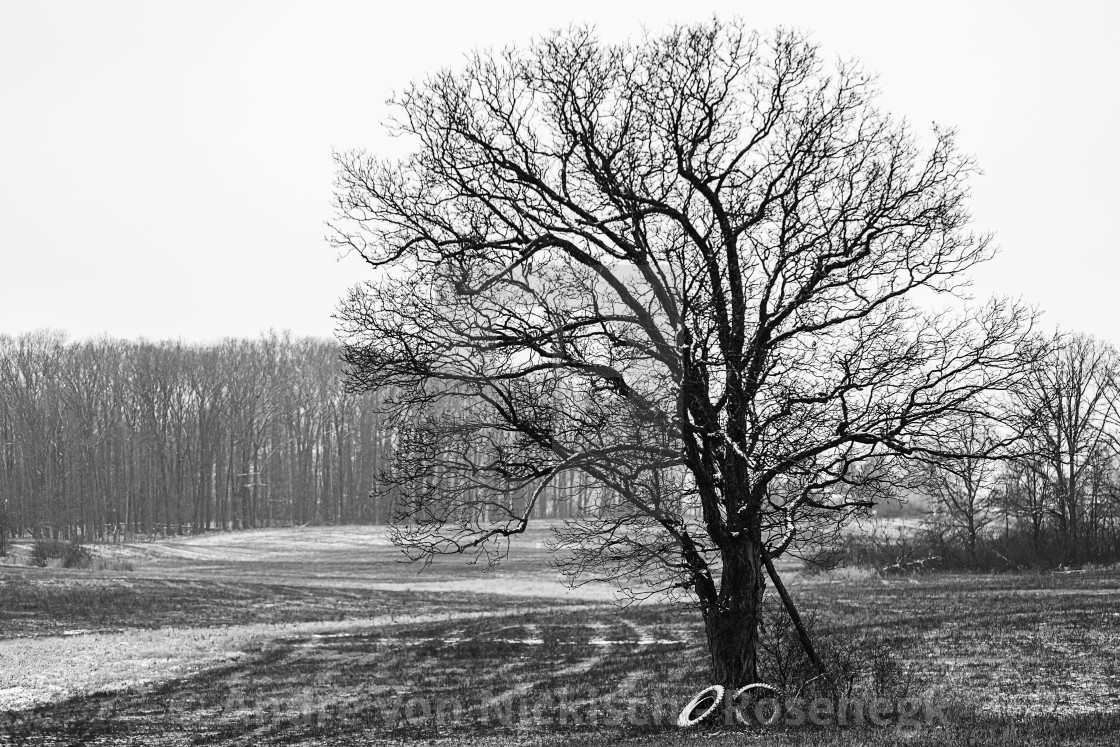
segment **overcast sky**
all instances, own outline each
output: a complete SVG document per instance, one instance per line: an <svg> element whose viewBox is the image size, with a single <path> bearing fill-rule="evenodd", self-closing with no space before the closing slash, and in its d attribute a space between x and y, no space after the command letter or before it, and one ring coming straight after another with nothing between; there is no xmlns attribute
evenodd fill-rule
<svg viewBox="0 0 1120 747"><path fill-rule="evenodd" d="M257 334L272 327L321 336L333 333L332 310L349 285L369 276L356 257L339 257L323 240L332 191L331 148L387 153L384 100L410 80L460 61L471 48L525 42L554 28L591 21L611 41L672 24L739 14L760 30L782 25L807 30L829 55L858 58L880 77L883 107L923 129L933 121L958 128L961 148L975 156L986 173L974 182L973 211L978 229L995 231L1003 254L977 275L977 292L1019 295L1045 309L1047 323L1120 341L1115 225L1120 197L1120 44L1116 39L1119 3L1106 2L722 2L404 2L49 2L0 0L0 334L50 327L81 337L96 335L202 340Z"/></svg>

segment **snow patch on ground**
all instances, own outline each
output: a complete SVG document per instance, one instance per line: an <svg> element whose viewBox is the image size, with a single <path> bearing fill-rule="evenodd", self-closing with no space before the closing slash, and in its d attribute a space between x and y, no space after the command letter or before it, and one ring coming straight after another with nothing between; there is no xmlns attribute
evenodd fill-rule
<svg viewBox="0 0 1120 747"><path fill-rule="evenodd" d="M453 619L476 619L509 613L484 611L466 613L366 618L343 621L270 624L252 624L213 628L126 629L121 631L0 640L0 709L20 710L97 692L125 690L131 687L192 675L209 668L235 661L248 650L277 639L343 635L393 624L430 622Z"/></svg>

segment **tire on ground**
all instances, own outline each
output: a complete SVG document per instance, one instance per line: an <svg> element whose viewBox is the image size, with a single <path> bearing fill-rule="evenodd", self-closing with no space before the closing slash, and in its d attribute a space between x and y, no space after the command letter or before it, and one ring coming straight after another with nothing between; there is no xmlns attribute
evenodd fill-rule
<svg viewBox="0 0 1120 747"><path fill-rule="evenodd" d="M703 721L716 711L723 699L725 691L721 685L712 685L700 691L682 710L677 721L677 725L682 728L691 727Z"/></svg>
<svg viewBox="0 0 1120 747"><path fill-rule="evenodd" d="M758 700L768 697L774 699L774 712L762 723L769 725L781 718L781 705L779 699L782 693L778 688L764 683L752 683L738 689L733 695L730 703L734 710L736 720L743 725L751 725L755 723L745 716L740 709L740 704L746 694L754 695Z"/></svg>

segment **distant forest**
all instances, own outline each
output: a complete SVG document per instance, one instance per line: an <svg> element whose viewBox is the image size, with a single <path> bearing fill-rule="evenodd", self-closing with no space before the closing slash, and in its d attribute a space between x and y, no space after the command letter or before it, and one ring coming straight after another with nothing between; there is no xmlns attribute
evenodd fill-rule
<svg viewBox="0 0 1120 747"><path fill-rule="evenodd" d="M387 391L354 394L343 388L339 346L332 341L272 333L255 340L231 339L209 345L107 339L71 341L59 333L38 332L17 337L0 336L0 534L105 540L134 535L173 534L298 524L385 523L390 516L394 494L382 490L371 496L381 471L389 468L394 438L379 410ZM553 516L564 504L546 500L539 503L534 514Z"/></svg>
<svg viewBox="0 0 1120 747"><path fill-rule="evenodd" d="M15 337L0 335L0 555L7 537L41 537L95 541L306 524L388 524L396 505L405 505L391 478L395 431L383 413L393 389L356 393L345 390L338 343L272 332L257 339L229 339L211 344L104 339L71 341L58 332L38 332ZM949 457L907 476L907 485L918 479L928 547L880 547L893 557L961 557L974 565L989 554L996 564L1026 565L1043 556L1062 560L1120 558L1120 362L1111 346L1081 335L1053 339L1050 353L1017 392L1008 393L1005 419L1017 438L1017 457L1000 460ZM605 493L579 470L556 474L534 503L530 518L567 518L584 514L589 505L604 505ZM969 455L1000 436L965 422L943 434L947 445ZM522 513L528 495L515 485L502 497L511 512ZM436 471L432 480L456 479Z"/></svg>

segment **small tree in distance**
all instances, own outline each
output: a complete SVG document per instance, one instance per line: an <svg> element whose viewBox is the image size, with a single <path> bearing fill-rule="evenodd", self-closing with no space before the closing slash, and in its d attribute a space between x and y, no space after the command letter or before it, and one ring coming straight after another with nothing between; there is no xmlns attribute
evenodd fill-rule
<svg viewBox="0 0 1120 747"><path fill-rule="evenodd" d="M333 244L358 253L378 271L374 280L353 290L338 313L352 387L399 387L389 408L400 433L390 481L399 491L394 539L416 557L459 551L496 561L527 524L544 488L574 471L601 490L601 500L579 505L559 532L559 563L575 580L614 580L637 594L665 590L685 594L702 612L716 681L734 688L757 680L758 627L770 561L836 529L888 480L892 455L940 453L941 429L962 417L987 418L989 399L1013 384L1022 368L1032 316L1020 306L997 300L957 316L922 311L922 302L961 290L968 270L991 255L989 240L968 232L967 184L974 165L956 151L951 131L935 128L928 150L903 126L876 109L874 81L847 62L830 67L806 38L783 30L764 36L715 20L622 45L603 44L586 28L555 33L526 48L473 54L460 72L442 71L397 95L394 131L414 148L404 161L384 161L361 152L339 153Z"/></svg>
<svg viewBox="0 0 1120 747"><path fill-rule="evenodd" d="M1003 463L992 457L1008 454L1011 445L994 427L979 423L977 416L971 415L946 426L940 444L950 455L919 462L917 482L932 500L932 523L935 530L954 539L961 539L967 551L969 563L977 561L977 544L984 531L995 518L996 498Z"/></svg>

